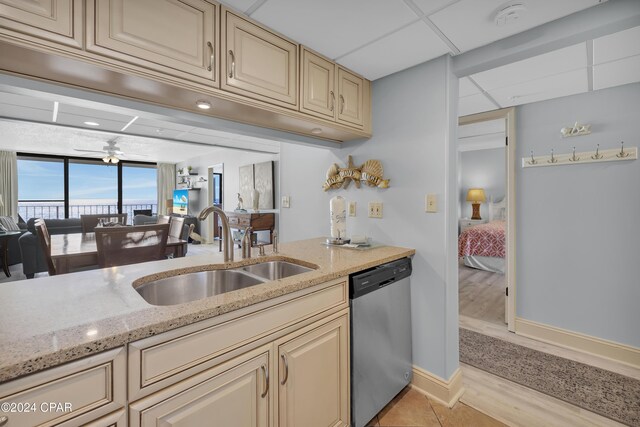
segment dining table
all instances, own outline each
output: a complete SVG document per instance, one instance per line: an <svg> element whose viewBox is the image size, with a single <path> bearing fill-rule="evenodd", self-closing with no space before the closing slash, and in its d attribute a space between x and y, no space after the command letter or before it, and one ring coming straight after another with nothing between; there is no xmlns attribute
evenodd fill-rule
<svg viewBox="0 0 640 427"><path fill-rule="evenodd" d="M89 232L87 233L76 233L51 235L51 256L56 268L57 274L63 274L68 273L75 269L98 265L98 257L95 232ZM185 248L188 241L174 237L169 236L167 240L167 253L172 254L174 258L185 256Z"/></svg>

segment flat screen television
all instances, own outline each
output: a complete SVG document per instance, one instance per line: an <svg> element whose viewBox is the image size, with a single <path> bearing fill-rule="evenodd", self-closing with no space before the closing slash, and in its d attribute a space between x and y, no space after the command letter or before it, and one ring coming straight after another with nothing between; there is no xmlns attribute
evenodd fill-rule
<svg viewBox="0 0 640 427"><path fill-rule="evenodd" d="M189 193L189 189L175 189L173 192L173 214L188 215Z"/></svg>

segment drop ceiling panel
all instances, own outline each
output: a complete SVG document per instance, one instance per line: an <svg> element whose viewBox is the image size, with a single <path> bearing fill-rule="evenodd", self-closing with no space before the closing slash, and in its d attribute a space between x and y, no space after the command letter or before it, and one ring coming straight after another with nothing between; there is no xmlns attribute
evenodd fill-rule
<svg viewBox="0 0 640 427"><path fill-rule="evenodd" d="M505 129L505 119L498 119L496 120L485 121L459 126L458 129L458 138L461 139L485 135L499 134L504 135Z"/></svg>
<svg viewBox="0 0 640 427"><path fill-rule="evenodd" d="M101 120L105 120L113 122L124 122L124 124L128 123L134 116L115 113L108 111L108 106L105 105L105 109L97 110L99 109L93 109L71 105L65 104L60 104L59 109L59 114L72 115L76 115L84 121L93 121L100 122Z"/></svg>
<svg viewBox="0 0 640 427"><path fill-rule="evenodd" d="M19 119L23 120L43 122L52 122L52 111L43 109L33 108L8 104L0 104L0 116Z"/></svg>
<svg viewBox="0 0 640 427"><path fill-rule="evenodd" d="M461 0L433 14L429 17L447 37L462 51L467 51L557 19L598 4L600 0L542 0L517 2L525 4L527 9L518 20L502 26L497 26L494 22L494 16L505 4L505 0Z"/></svg>
<svg viewBox="0 0 640 427"><path fill-rule="evenodd" d="M87 116L71 114L59 112L57 123L68 126L79 127L77 128L94 129L104 131L119 132L128 121L116 121L103 118L97 118L94 116ZM83 123L86 121L93 121L100 124L98 126L90 126Z"/></svg>
<svg viewBox="0 0 640 427"><path fill-rule="evenodd" d="M162 128L153 126L153 127L138 125L135 121L134 124L130 125L124 132L136 135L141 135L151 137L159 137L173 139L180 139L178 138L186 132L177 130Z"/></svg>
<svg viewBox="0 0 640 427"><path fill-rule="evenodd" d="M571 95L588 91L588 81L586 68L572 71L518 84L511 86L488 91L489 94L501 105L505 107L524 104Z"/></svg>
<svg viewBox="0 0 640 427"><path fill-rule="evenodd" d="M472 75L472 77L486 92L497 88L510 86L525 82L542 78L548 76L587 67L587 55L586 42L575 45L544 54Z"/></svg>
<svg viewBox="0 0 640 427"><path fill-rule="evenodd" d="M339 59L339 63L363 75L371 81L440 56L449 52L448 48L434 32L422 21L418 21L394 33L374 42Z"/></svg>
<svg viewBox="0 0 640 427"><path fill-rule="evenodd" d="M480 89L474 84L470 81L468 77L464 77L459 79L459 97L464 97L476 94L481 93Z"/></svg>
<svg viewBox="0 0 640 427"><path fill-rule="evenodd" d="M333 59L337 58L398 29L418 19L405 3L399 1L377 0L269 0L254 13L251 17L271 28ZM402 49L403 45L396 48Z"/></svg>
<svg viewBox="0 0 640 427"><path fill-rule="evenodd" d="M5 92L0 92L0 104L7 105L27 107L32 108L53 111L54 102L33 97L11 93Z"/></svg>
<svg viewBox="0 0 640 427"><path fill-rule="evenodd" d="M600 64L636 55L640 55L640 26L639 26L593 40L593 48L594 64Z"/></svg>
<svg viewBox="0 0 640 427"><path fill-rule="evenodd" d="M640 55L639 55L599 65L593 66L593 86L594 90L632 83L640 81Z"/></svg>
<svg viewBox="0 0 640 427"><path fill-rule="evenodd" d="M443 8L446 6L456 2L457 0L412 0L415 5L426 15L430 15L430 14Z"/></svg>
<svg viewBox="0 0 640 427"><path fill-rule="evenodd" d="M484 94L480 93L474 95L463 97L459 99L458 114L460 116L464 116L481 112L495 110L500 108L494 105Z"/></svg>

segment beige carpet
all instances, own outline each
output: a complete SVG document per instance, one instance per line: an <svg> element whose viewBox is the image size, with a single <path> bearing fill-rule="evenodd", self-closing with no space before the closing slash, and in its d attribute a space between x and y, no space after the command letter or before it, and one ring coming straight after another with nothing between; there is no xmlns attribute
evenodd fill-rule
<svg viewBox="0 0 640 427"><path fill-rule="evenodd" d="M640 381L623 375L532 349L465 329L460 327L460 361L498 376L562 400L574 405L631 426L640 426Z"/></svg>

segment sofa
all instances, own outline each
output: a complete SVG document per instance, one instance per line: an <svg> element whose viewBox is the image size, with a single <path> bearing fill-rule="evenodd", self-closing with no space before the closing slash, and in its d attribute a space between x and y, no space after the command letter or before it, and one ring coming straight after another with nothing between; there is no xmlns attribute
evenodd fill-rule
<svg viewBox="0 0 640 427"><path fill-rule="evenodd" d="M36 218L32 218L27 221L26 226L27 230L23 235L19 237L18 242L22 259L23 271L27 278L33 278L36 273L47 271L47 266L37 233L34 225ZM77 233L82 233L81 223L79 218L70 218L68 219L45 219L45 223L50 235Z"/></svg>
<svg viewBox="0 0 640 427"><path fill-rule="evenodd" d="M21 255L18 241L20 236L16 236L10 238L8 242L7 257L7 261L9 266L21 263L22 259ZM27 232L27 225L20 216L17 224L19 231L23 234Z"/></svg>

